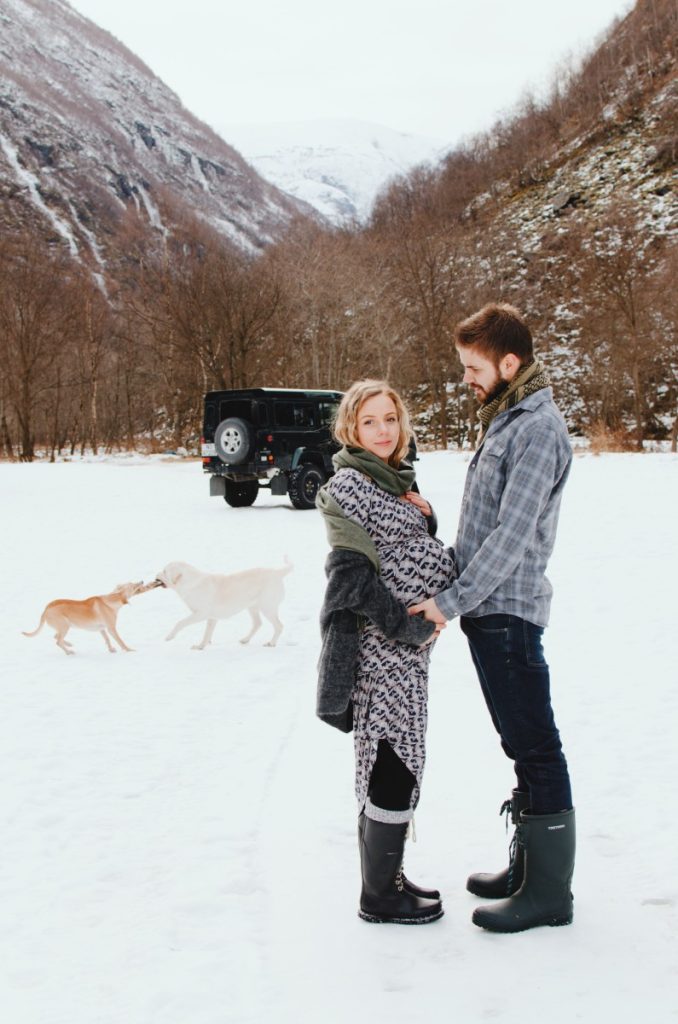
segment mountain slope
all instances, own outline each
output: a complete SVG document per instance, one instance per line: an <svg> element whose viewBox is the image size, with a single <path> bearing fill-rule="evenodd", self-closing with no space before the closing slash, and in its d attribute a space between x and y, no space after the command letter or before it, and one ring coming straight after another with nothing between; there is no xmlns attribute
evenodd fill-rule
<svg viewBox="0 0 678 1024"><path fill-rule="evenodd" d="M187 213L198 216L242 250L255 251L279 237L302 207L261 179L229 145L181 106L178 97L120 42L72 9L64 0L0 0L0 216L2 225L10 230L28 222L45 227L73 253L102 264L124 217L134 212L154 232L163 234L175 218Z"/></svg>
<svg viewBox="0 0 678 1024"><path fill-rule="evenodd" d="M390 254L405 324L415 321L419 339L429 337L437 382L434 436L446 444L451 423L460 442L473 427L464 387L454 382L448 409L443 395L458 371L444 327L489 301L511 301L528 315L572 431L592 436L602 430L614 444L641 446L646 439L678 438L678 305L675 298L675 274L678 264L678 12L675 0L638 0L632 11L615 23L579 67L566 70L543 101L529 100L486 132L458 147L429 175L417 173L391 187L378 201L370 225L370 245ZM426 379L434 375L417 361L417 370Z"/></svg>

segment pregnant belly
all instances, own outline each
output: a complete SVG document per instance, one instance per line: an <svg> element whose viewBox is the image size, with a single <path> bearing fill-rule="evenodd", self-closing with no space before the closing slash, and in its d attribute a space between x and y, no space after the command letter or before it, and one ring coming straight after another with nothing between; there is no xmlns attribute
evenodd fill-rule
<svg viewBox="0 0 678 1024"><path fill-rule="evenodd" d="M454 562L449 551L434 541L408 547L406 552L392 553L390 557L382 557L382 579L391 592L400 600L409 605L422 601L449 587L454 577Z"/></svg>

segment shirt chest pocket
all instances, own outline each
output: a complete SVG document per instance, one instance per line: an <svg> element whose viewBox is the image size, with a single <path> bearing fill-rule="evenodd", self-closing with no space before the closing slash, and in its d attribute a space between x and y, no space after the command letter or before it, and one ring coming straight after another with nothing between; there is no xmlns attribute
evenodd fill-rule
<svg viewBox="0 0 678 1024"><path fill-rule="evenodd" d="M505 456L505 443L498 439L490 439L482 448L475 469L475 486L482 494L483 500L487 500L488 496L498 505L504 488L506 463Z"/></svg>

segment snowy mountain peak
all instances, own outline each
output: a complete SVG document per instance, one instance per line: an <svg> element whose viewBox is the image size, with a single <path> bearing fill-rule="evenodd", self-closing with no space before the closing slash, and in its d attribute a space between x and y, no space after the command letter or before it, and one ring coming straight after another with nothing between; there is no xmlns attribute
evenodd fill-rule
<svg viewBox="0 0 678 1024"><path fill-rule="evenodd" d="M311 205L335 225L344 225L355 221L364 222L369 215L376 196L390 179L408 171L417 164L437 161L443 155L444 147L441 141L399 132L382 125L346 119L329 119L266 124L220 125L216 128L225 140L237 148L262 176L290 195Z"/></svg>

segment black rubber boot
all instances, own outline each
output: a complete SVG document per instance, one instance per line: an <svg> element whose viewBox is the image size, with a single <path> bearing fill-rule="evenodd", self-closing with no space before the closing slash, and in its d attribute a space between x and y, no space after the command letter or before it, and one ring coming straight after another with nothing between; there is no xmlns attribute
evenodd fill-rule
<svg viewBox="0 0 678 1024"><path fill-rule="evenodd" d="M484 899L501 899L513 895L522 886L524 866L523 849L518 845L515 832L509 848L509 866L498 874L480 873L472 874L467 880L466 887L468 891ZM519 825L521 811L528 811L530 800L529 794L518 790L513 790L511 799L504 802L499 814L510 813L513 826Z"/></svg>
<svg viewBox="0 0 678 1024"><path fill-rule="evenodd" d="M362 885L359 914L362 919L372 923L427 924L442 917L443 909L440 901L421 898L405 890L402 880L402 864L407 824L388 824L365 817L361 848Z"/></svg>
<svg viewBox="0 0 678 1024"><path fill-rule="evenodd" d="M404 865L401 865L401 878L404 889L412 894L421 898L438 901L442 898L438 889L427 889L419 886L409 880L404 873ZM359 846L362 864L362 852L363 836L365 825L365 815L362 811L358 819L358 828Z"/></svg>
<svg viewBox="0 0 678 1024"><path fill-rule="evenodd" d="M523 884L516 894L506 900L475 909L472 919L474 924L494 932L518 932L542 925L556 926L570 924L573 918L573 901L571 883L574 866L576 839L574 810L548 815L532 816L523 812L516 831L518 843L523 847L525 859Z"/></svg>

